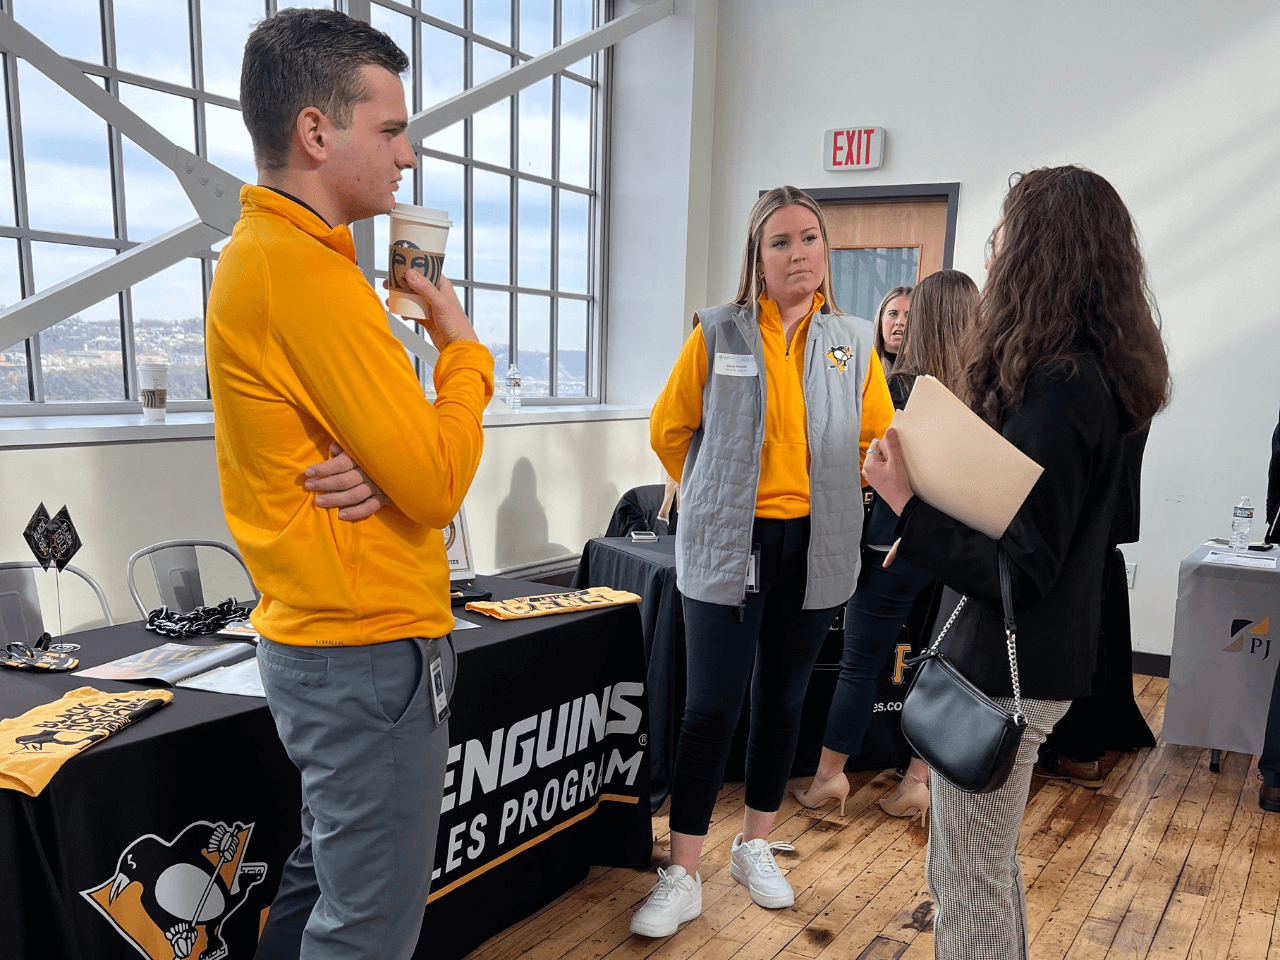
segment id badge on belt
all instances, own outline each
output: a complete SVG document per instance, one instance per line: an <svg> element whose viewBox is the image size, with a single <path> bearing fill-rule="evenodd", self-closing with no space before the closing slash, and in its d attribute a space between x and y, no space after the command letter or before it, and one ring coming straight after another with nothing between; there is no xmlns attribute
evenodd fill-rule
<svg viewBox="0 0 1280 960"><path fill-rule="evenodd" d="M748 560L745 587L745 592L751 594L759 592L761 557L761 549L757 544L753 548Z"/></svg>
<svg viewBox="0 0 1280 960"><path fill-rule="evenodd" d="M436 726L439 727L450 715L441 655L437 646L432 652L428 666L432 707Z"/></svg>

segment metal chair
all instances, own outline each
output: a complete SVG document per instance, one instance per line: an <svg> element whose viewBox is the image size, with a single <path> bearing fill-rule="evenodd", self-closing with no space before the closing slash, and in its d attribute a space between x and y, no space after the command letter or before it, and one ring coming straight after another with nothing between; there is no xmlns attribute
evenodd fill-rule
<svg viewBox="0 0 1280 960"><path fill-rule="evenodd" d="M134 553L127 562L127 584L133 599L143 617L149 614L135 584L135 566L141 558L149 555L162 603L172 611L186 613L205 604L196 547L207 547L221 550L232 556L244 571L255 601L261 597L240 554L234 549L218 541L206 540L171 540L152 545Z"/></svg>
<svg viewBox="0 0 1280 960"><path fill-rule="evenodd" d="M41 565L34 560L0 562L0 646L13 642L31 643L45 631L35 572ZM112 625L113 621L105 595L93 578L78 567L68 565L64 570L81 578L92 588L98 599L107 625Z"/></svg>

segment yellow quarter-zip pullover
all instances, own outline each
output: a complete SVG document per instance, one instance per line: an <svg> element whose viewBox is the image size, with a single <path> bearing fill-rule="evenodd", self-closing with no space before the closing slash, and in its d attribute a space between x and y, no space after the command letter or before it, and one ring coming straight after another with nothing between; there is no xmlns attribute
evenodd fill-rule
<svg viewBox="0 0 1280 960"><path fill-rule="evenodd" d="M493 392L493 357L479 342L457 342L443 349L433 375L438 399L426 400L403 348L390 331L380 299L357 267L353 239L346 226L331 228L312 211L265 187L247 186L241 190L242 215L220 257L208 304L206 345L215 419L215 443L224 508L229 528L263 596L251 619L256 629L275 642L298 645L361 645L418 636L439 637L453 629L447 561L441 531L454 518L477 468L482 446L481 415ZM303 484L305 467L327 459L336 440L395 503L357 524L337 519L337 509L319 509Z"/></svg>

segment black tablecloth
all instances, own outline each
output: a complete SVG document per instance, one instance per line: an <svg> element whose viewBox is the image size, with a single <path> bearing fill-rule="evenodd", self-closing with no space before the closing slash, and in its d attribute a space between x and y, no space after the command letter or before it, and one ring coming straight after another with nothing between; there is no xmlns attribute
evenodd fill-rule
<svg viewBox="0 0 1280 960"><path fill-rule="evenodd" d="M433 886L417 956L452 960L534 911L585 877L590 863L648 866L652 842L648 808L647 711L639 618L634 605L526 620L499 622L475 613L461 613L483 629L454 632L460 665L450 721L451 746ZM180 851L221 824L242 837L229 898L219 914L229 959L251 957L261 923L278 884L280 866L299 840L299 779L284 753L264 700L175 688L171 705L70 759L38 798L0 789L0 901L6 905L0 956L38 959L173 957L161 931L148 930L146 882L140 881L111 894L110 885L127 853L131 873L163 883L187 870ZM138 690L139 684L8 670L0 673L0 716L13 717L84 685L104 691ZM94 666L155 645L163 639L133 623L77 634L82 667ZM495 599L556 592L543 584L479 577ZM557 756L558 724L562 715L577 738Z"/></svg>
<svg viewBox="0 0 1280 960"><path fill-rule="evenodd" d="M599 538L588 541L572 583L574 590L594 586L607 586L636 593L643 598L640 610L647 669L650 731L651 807L655 812L669 793L680 719L683 713L686 678L682 598L676 586L674 536L662 536L655 542L633 542L627 538Z"/></svg>
<svg viewBox="0 0 1280 960"><path fill-rule="evenodd" d="M675 581L675 536L662 536L655 542L633 542L628 538L595 538L587 543L573 581L573 587L608 586L642 595L641 617L648 668L652 805L655 811L669 792L680 720L683 713L686 677L682 598ZM900 729L899 711L910 678L900 662L922 646L926 630L904 631L881 671L872 720L865 737L861 755L849 758L846 770L880 769L903 764L910 754ZM793 777L810 776L816 770L843 647L843 614L842 610L820 651L803 704L800 737L791 773ZM748 704L744 704L743 720L739 722L725 775L728 781L742 778ZM927 608L929 597L921 597L921 608Z"/></svg>

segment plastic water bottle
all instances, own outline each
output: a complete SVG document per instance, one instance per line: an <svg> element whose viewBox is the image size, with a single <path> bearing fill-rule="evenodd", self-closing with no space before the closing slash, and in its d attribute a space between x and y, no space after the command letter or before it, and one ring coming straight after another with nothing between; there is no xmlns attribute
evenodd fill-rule
<svg viewBox="0 0 1280 960"><path fill-rule="evenodd" d="M1250 540L1250 531L1254 513L1254 509L1248 496L1243 496L1239 504L1233 508L1232 534L1230 540L1230 547L1233 551L1242 552L1247 550Z"/></svg>
<svg viewBox="0 0 1280 960"><path fill-rule="evenodd" d="M507 391L506 402L509 408L514 412L519 412L521 408L520 388L521 380L517 365L513 362L509 366L505 378L505 382Z"/></svg>

